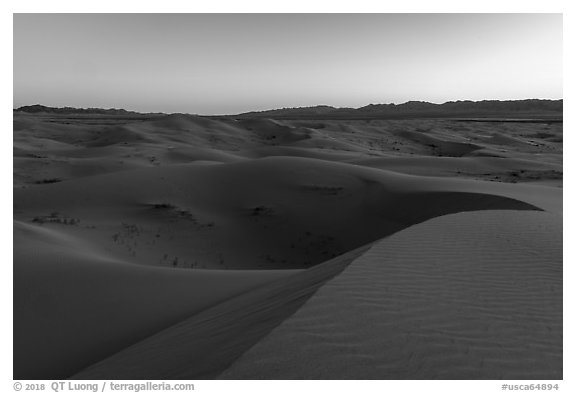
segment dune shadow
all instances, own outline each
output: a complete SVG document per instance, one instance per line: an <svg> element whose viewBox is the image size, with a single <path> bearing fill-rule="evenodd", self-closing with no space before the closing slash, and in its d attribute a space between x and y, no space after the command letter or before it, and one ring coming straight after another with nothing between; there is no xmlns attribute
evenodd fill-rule
<svg viewBox="0 0 576 393"><path fill-rule="evenodd" d="M74 375L71 379L209 379L216 378L244 353L295 312L324 284L342 272L351 263L371 248L373 241L296 274L270 283L218 304L148 338ZM424 192L392 195L386 190L387 200L375 213L403 224L400 231L438 216L468 211L489 210L525 210L542 211L542 209L518 200L494 195L464 192ZM382 183L368 181L366 197L368 203L376 206L384 191ZM375 233L376 240L383 238Z"/></svg>

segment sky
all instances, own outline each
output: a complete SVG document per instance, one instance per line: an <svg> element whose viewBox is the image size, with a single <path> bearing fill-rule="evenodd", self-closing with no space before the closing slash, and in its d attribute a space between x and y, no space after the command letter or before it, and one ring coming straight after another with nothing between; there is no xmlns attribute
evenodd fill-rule
<svg viewBox="0 0 576 393"><path fill-rule="evenodd" d="M13 43L13 106L32 105L117 108L147 112L214 114L229 114L286 107L325 105L354 108L377 103L401 103L412 100L441 103L456 100L517 99L533 98L562 99L562 14L14 14Z"/></svg>

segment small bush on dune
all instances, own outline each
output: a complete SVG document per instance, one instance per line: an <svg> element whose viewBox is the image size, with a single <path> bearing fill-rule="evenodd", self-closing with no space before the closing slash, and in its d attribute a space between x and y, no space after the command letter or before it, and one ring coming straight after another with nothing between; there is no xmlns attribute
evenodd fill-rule
<svg viewBox="0 0 576 393"><path fill-rule="evenodd" d="M47 184L61 182L62 180L63 179L55 178L47 178L49 179L44 179L36 181L35 184Z"/></svg>

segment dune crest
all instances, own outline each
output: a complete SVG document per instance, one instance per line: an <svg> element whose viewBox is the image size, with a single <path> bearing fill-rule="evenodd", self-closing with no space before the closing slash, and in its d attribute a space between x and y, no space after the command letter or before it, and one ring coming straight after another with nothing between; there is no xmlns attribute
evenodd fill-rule
<svg viewBox="0 0 576 393"><path fill-rule="evenodd" d="M562 379L562 244L558 216L544 212L483 212L461 213L440 217L409 228L379 242L350 265L337 277L325 285L299 310L243 355L219 377L227 379Z"/></svg>

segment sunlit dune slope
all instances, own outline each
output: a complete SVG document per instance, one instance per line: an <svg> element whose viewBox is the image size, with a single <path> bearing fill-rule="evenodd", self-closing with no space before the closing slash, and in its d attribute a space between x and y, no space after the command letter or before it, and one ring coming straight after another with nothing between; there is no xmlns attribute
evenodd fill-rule
<svg viewBox="0 0 576 393"><path fill-rule="evenodd" d="M304 306L243 355L219 377L229 379L562 379L562 255L561 216L545 212L482 211L461 213L436 218L409 228L381 241L347 267L345 271L322 287Z"/></svg>

